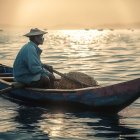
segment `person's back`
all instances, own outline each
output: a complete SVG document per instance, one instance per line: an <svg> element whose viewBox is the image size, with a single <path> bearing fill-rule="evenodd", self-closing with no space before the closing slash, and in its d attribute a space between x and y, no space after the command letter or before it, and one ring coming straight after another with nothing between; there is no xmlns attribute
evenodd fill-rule
<svg viewBox="0 0 140 140"><path fill-rule="evenodd" d="M36 81L40 79L41 72L43 72L42 65L40 61L39 55L36 54L36 52L41 53L41 50L40 50L36 48L35 49L35 44L32 42L28 42L30 43L25 44L21 49L18 54L14 62L13 68L14 72L13 73L16 81L22 82L23 83L28 84L33 81Z"/></svg>
<svg viewBox="0 0 140 140"><path fill-rule="evenodd" d="M38 46L38 45L43 44L44 39L43 38L43 34L47 33L37 29L31 29L30 33L26 34L25 36L29 37L30 41L22 47L17 55L17 56L14 62L13 67L13 72L15 80L15 81L23 83L28 86L35 87L50 87L51 84L52 86L54 81L54 77L53 74L48 71L49 70L44 69L40 59L40 56L42 51Z"/></svg>

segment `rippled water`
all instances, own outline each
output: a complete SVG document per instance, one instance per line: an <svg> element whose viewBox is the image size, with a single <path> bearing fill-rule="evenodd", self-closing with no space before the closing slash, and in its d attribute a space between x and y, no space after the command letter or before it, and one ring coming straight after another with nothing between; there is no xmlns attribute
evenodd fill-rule
<svg viewBox="0 0 140 140"><path fill-rule="evenodd" d="M80 71L88 74L96 79L103 86L138 78L140 74L140 58L139 60L140 52L140 30L105 30L101 31L95 30L50 30L48 35L46 35L44 45L40 46L43 50L42 56L41 58L43 62L53 65L55 69L63 73L71 71ZM29 139L33 140L38 139L51 139L55 140L62 139L73 139L77 140L84 139L93 139L97 140L104 139L140 139L140 99L136 100L132 105L121 111L118 115L112 116L99 115L93 112L71 112L59 110L53 110L48 107L41 107L29 106L16 102L10 101L0 98L0 139ZM27 42L27 39L21 35L25 33L30 29L14 29L6 28L2 31L0 31L0 63L8 64L12 66L14 60L18 51L23 44Z"/></svg>

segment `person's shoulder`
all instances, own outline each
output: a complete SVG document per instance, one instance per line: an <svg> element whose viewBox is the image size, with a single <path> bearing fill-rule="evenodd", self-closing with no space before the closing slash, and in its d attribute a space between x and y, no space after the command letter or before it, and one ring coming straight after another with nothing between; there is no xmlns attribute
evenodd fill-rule
<svg viewBox="0 0 140 140"><path fill-rule="evenodd" d="M34 50L35 48L33 44L29 42L22 47L25 49L30 50Z"/></svg>

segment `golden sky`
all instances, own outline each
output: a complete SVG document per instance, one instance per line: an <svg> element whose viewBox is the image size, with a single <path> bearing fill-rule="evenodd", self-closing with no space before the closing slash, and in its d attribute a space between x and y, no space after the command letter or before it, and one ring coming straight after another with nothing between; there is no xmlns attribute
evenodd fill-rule
<svg viewBox="0 0 140 140"><path fill-rule="evenodd" d="M102 28L121 27L125 27L129 26L133 27L137 27L138 23L140 23L140 0L0 0L0 24L16 25L23 26L29 26L40 27L38 26L49 28L65 29L74 28Z"/></svg>

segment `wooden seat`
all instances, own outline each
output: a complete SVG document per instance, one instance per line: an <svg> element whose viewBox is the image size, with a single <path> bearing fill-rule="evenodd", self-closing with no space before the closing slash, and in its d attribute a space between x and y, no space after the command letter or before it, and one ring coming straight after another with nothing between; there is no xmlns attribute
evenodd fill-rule
<svg viewBox="0 0 140 140"><path fill-rule="evenodd" d="M14 80L14 77L1 77L0 75L0 79L2 79L6 81L11 82Z"/></svg>
<svg viewBox="0 0 140 140"><path fill-rule="evenodd" d="M0 78L2 76L6 77L13 76L13 74L11 73L0 73Z"/></svg>

